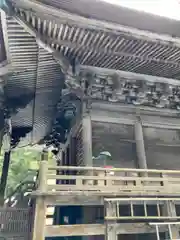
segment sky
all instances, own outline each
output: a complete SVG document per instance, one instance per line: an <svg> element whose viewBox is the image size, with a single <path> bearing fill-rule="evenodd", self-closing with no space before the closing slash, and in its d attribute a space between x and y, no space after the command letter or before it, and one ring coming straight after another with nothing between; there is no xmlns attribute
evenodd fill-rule
<svg viewBox="0 0 180 240"><path fill-rule="evenodd" d="M103 0L103 1L118 5L130 8L147 12L162 16L178 20L180 20L180 0Z"/></svg>

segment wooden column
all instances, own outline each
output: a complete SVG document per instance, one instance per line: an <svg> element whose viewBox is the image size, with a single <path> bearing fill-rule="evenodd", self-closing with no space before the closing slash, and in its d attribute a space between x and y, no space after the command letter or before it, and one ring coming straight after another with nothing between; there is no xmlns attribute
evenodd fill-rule
<svg viewBox="0 0 180 240"><path fill-rule="evenodd" d="M137 158L138 162L138 167L141 169L147 169L147 163L145 150L143 134L143 130L141 121L140 117L137 117L134 128L135 132L136 149Z"/></svg>
<svg viewBox="0 0 180 240"><path fill-rule="evenodd" d="M85 114L87 115L83 116L82 122L83 134L82 133L83 141L83 148L84 162L85 166L91 166L93 165L92 156L92 129L91 118L89 114Z"/></svg>
<svg viewBox="0 0 180 240"><path fill-rule="evenodd" d="M83 116L82 123L82 128L83 132L82 136L83 140L83 158L84 156L83 162L85 166L91 166L93 165L92 156L92 129L91 118L89 114L88 113ZM85 207L83 207L83 223L86 222L88 216L87 215L87 208ZM90 185L94 184L92 180L87 180L85 183L85 184ZM89 175L93 175L93 173L92 172L88 172L85 174ZM83 240L86 240L87 238L88 237L83 237Z"/></svg>
<svg viewBox="0 0 180 240"><path fill-rule="evenodd" d="M46 204L46 200L44 196L37 196L36 202L35 205L34 227L33 230L33 240L43 240L45 239L45 235L46 217L46 208L47 208ZM43 194L47 193L47 180L48 162L48 151L43 151L41 157L40 168L39 170L38 187L37 191L39 191L39 194Z"/></svg>
<svg viewBox="0 0 180 240"><path fill-rule="evenodd" d="M96 213L97 209L95 207L89 206L84 206L83 209L83 220L82 224L95 224ZM90 240L91 238L91 236L84 236L83 235L82 240Z"/></svg>
<svg viewBox="0 0 180 240"><path fill-rule="evenodd" d="M106 220L105 235L105 240L118 240L118 237L116 229L116 221L114 220L110 221L112 220ZM109 205L105 206L106 212L106 216L112 217L116 217L117 213L116 215L116 204L107 204Z"/></svg>

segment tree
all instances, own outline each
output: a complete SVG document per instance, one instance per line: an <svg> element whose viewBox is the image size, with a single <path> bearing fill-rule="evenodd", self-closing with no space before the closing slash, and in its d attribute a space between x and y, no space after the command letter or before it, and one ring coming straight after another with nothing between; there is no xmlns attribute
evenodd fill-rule
<svg viewBox="0 0 180 240"><path fill-rule="evenodd" d="M37 170L39 165L40 156L40 152L36 150L31 149L30 151L29 148L18 148L20 149L13 150L11 154L11 160L9 170L7 185L6 192L6 196L7 196L13 192L18 184L27 179L28 180L33 180L33 179L35 172L36 171L31 172L31 174L29 170ZM1 175L3 160L3 153L0 157L0 173ZM26 178L29 177L29 179Z"/></svg>

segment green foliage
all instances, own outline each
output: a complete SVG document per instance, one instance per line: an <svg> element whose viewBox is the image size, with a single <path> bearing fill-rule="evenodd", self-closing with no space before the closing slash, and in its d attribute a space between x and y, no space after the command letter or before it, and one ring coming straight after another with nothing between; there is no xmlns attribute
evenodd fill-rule
<svg viewBox="0 0 180 240"><path fill-rule="evenodd" d="M32 180L34 176L35 172L36 171L31 171L31 174L29 170L36 170L38 169L38 165L40 158L40 152L36 150L30 150L27 148L21 148L19 149L13 150L11 156L11 161L9 170L7 186L6 191L6 195L8 195L13 191L14 191L17 185L21 182L27 180ZM1 175L3 160L3 153L0 157L0 173Z"/></svg>

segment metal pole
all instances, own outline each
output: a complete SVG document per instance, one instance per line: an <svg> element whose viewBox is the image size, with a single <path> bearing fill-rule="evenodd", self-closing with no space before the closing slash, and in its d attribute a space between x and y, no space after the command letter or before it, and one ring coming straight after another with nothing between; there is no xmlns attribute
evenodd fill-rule
<svg viewBox="0 0 180 240"><path fill-rule="evenodd" d="M3 205L4 203L5 193L7 182L9 167L10 163L10 159L11 151L7 151L9 152L6 152L5 151L3 164L1 177L0 188L0 205Z"/></svg>
<svg viewBox="0 0 180 240"><path fill-rule="evenodd" d="M11 139L12 129L11 118L6 118L4 122L3 136L2 141L3 139L3 145L5 154L4 155L4 159L3 163L1 179L0 186L0 204L2 205L4 204L4 200L6 187L8 175L9 167L10 163L11 147ZM5 136L4 134L5 132Z"/></svg>

